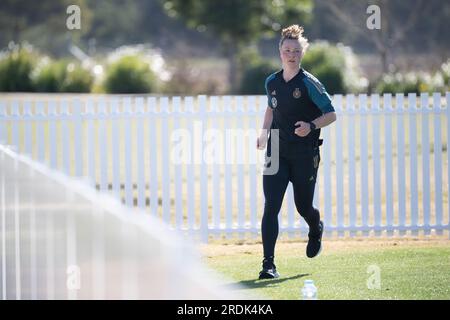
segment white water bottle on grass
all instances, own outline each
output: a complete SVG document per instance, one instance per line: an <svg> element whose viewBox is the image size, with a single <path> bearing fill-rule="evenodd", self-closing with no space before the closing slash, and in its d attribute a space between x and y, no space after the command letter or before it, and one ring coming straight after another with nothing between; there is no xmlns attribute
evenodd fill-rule
<svg viewBox="0 0 450 320"><path fill-rule="evenodd" d="M317 300L318 298L317 288L314 284L313 280L305 280L304 282L304 286L301 291L302 291L302 294L303 300Z"/></svg>

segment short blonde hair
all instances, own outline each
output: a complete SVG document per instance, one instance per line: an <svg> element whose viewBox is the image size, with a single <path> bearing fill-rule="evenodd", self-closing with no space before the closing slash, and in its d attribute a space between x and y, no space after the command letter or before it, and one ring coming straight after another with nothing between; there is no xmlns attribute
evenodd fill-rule
<svg viewBox="0 0 450 320"><path fill-rule="evenodd" d="M280 42L279 43L279 47L280 49L282 45L285 40L289 39L294 40L298 40L301 46L303 52L305 52L309 45L308 39L303 36L304 28L296 24L283 29L282 29Z"/></svg>

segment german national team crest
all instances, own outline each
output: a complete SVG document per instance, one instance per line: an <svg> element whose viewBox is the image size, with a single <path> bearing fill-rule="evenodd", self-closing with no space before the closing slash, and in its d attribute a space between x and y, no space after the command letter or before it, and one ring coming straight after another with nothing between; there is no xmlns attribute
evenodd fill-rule
<svg viewBox="0 0 450 320"><path fill-rule="evenodd" d="M273 96L271 100L272 104L272 107L275 108L277 107L277 99L274 97Z"/></svg>
<svg viewBox="0 0 450 320"><path fill-rule="evenodd" d="M293 97L297 99L301 97L301 92L299 88L295 88L294 92L293 93Z"/></svg>

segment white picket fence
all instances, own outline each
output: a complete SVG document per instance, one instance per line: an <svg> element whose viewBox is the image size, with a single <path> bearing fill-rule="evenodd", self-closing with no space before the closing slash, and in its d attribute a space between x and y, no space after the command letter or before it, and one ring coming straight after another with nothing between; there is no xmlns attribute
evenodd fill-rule
<svg viewBox="0 0 450 320"><path fill-rule="evenodd" d="M167 222L174 228L198 235L205 241L211 236L257 237L264 204L261 170L264 151L256 151L255 142L267 103L266 96L156 97L70 95L1 95L0 100L0 140L52 167L74 176L85 177L100 190L109 190L129 206L137 206ZM433 232L440 234L449 229L450 209L448 200L450 175L447 145L450 135L450 93L427 95L334 95L333 101L338 117L337 122L322 130L321 162L314 201L323 216L328 236L429 234ZM295 209L292 190L290 185L280 215L280 231L291 237L305 236L308 228Z"/></svg>

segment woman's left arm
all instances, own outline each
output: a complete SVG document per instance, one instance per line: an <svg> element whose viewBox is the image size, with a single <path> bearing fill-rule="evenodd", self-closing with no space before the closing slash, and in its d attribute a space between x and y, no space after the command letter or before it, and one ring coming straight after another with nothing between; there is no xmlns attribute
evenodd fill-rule
<svg viewBox="0 0 450 320"><path fill-rule="evenodd" d="M325 127L336 121L337 117L335 112L329 112L327 113L326 113L312 121L316 126L317 129Z"/></svg>
<svg viewBox="0 0 450 320"><path fill-rule="evenodd" d="M336 113L334 112L328 112L312 121L315 125L317 129L322 128L327 126L335 121L336 121ZM299 126L295 129L295 134L296 134L301 137L304 137L308 135L311 131L311 127L309 123L301 121L295 122L295 126Z"/></svg>
<svg viewBox="0 0 450 320"><path fill-rule="evenodd" d="M327 93L325 88L320 81L311 75L308 74L303 80L308 92L309 97L316 106L322 111L322 115L312 121L317 129L323 128L336 121L336 115L335 110L332 104L332 100L329 94ZM311 131L311 127L310 123L299 121L294 126L298 126L295 130L295 134L301 137L307 136Z"/></svg>

